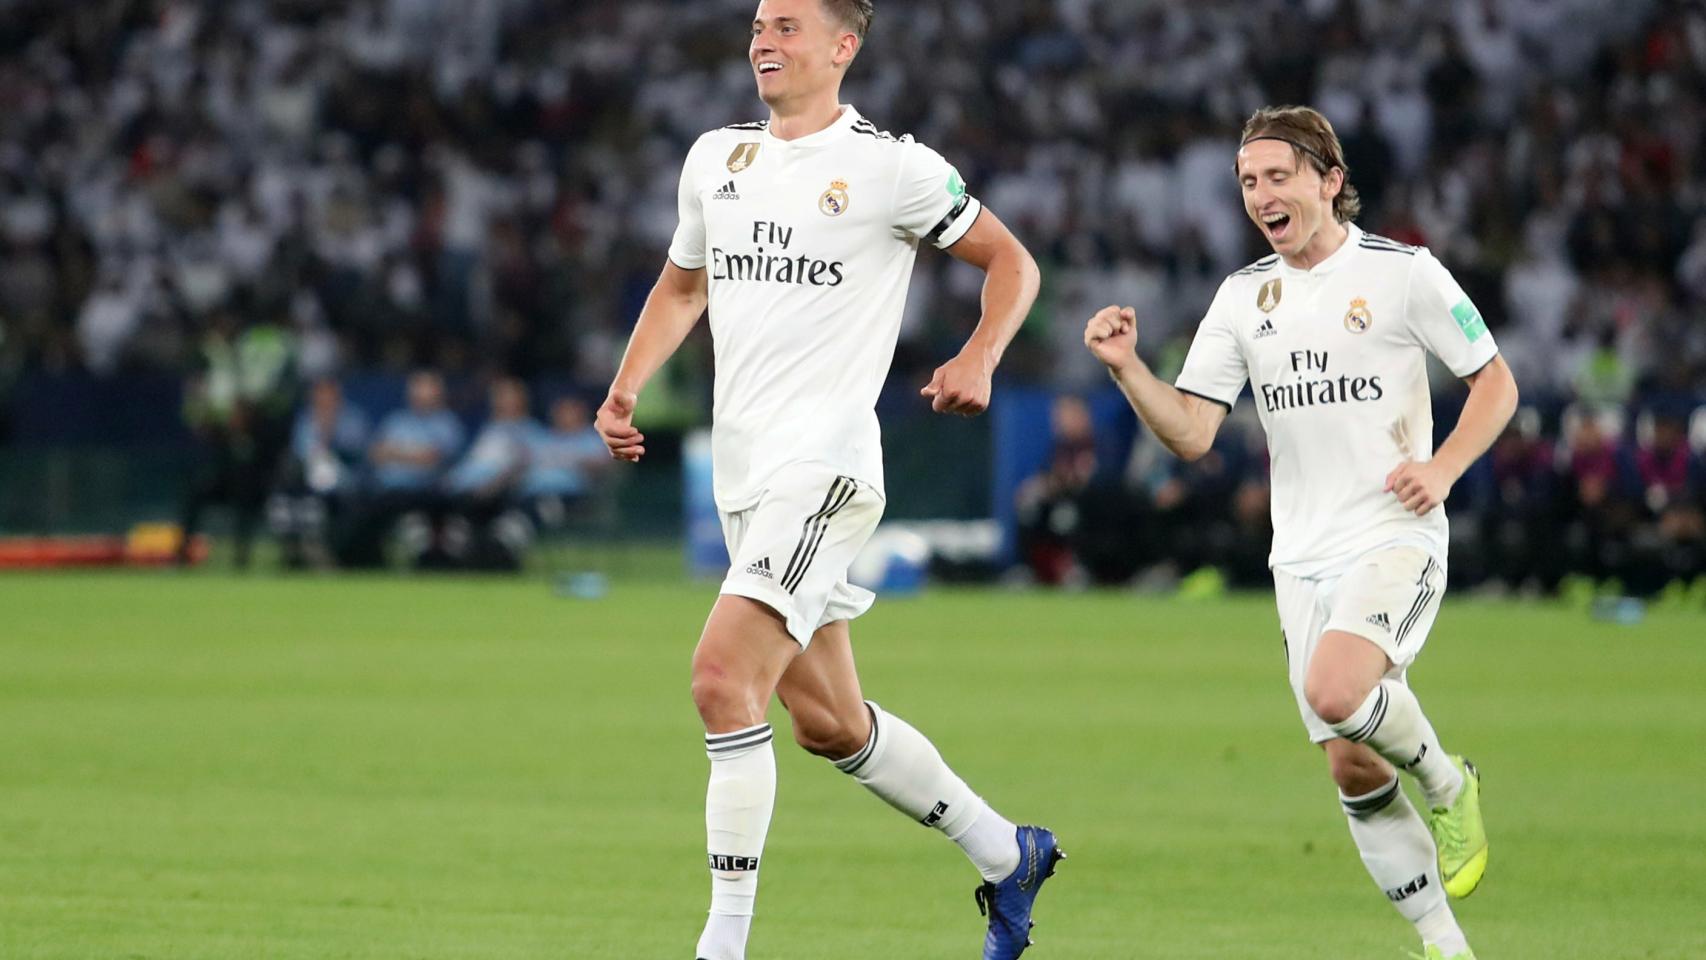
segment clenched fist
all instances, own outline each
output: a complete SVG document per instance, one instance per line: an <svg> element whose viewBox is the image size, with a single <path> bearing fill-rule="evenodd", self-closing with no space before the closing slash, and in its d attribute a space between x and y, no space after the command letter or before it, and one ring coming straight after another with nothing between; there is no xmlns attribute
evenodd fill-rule
<svg viewBox="0 0 1706 960"><path fill-rule="evenodd" d="M1134 360L1137 335L1135 310L1130 307L1107 306L1089 320L1085 330L1084 343L1094 356L1112 370L1116 372Z"/></svg>
<svg viewBox="0 0 1706 960"><path fill-rule="evenodd" d="M991 399L993 367L971 353L962 353L935 370L931 380L920 392L922 396L930 399L933 411L969 417L983 413L988 407Z"/></svg>

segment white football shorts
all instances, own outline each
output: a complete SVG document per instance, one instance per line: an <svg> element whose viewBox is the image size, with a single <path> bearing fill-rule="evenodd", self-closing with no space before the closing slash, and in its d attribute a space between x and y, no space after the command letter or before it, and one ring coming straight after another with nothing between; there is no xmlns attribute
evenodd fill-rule
<svg viewBox="0 0 1706 960"><path fill-rule="evenodd" d="M1291 686L1311 741L1321 743L1338 736L1310 707L1303 691L1309 663L1320 637L1328 631L1342 631L1366 638L1384 652L1392 665L1386 676L1404 683L1406 671L1426 642L1444 594L1446 577L1443 565L1423 549L1411 546L1394 546L1375 550L1350 563L1339 576L1317 579L1296 577L1275 569L1276 602L1284 638Z"/></svg>
<svg viewBox="0 0 1706 960"><path fill-rule="evenodd" d="M719 514L731 564L720 593L751 598L773 608L785 619L788 632L805 648L817 628L837 621L854 619L868 610L876 598L872 592L848 583L847 571L876 528L886 503L871 485L839 474L822 464L805 463L785 466L770 479L754 507Z"/></svg>

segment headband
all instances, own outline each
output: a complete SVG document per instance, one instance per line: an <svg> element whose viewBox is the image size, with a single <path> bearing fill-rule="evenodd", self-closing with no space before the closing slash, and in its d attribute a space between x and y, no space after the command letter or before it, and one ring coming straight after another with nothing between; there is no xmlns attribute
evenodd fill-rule
<svg viewBox="0 0 1706 960"><path fill-rule="evenodd" d="M1263 134L1248 138L1241 143L1241 148L1253 142L1267 140L1282 142L1288 144L1312 158L1326 171L1342 165L1330 161L1318 152L1300 142L1280 135Z"/></svg>

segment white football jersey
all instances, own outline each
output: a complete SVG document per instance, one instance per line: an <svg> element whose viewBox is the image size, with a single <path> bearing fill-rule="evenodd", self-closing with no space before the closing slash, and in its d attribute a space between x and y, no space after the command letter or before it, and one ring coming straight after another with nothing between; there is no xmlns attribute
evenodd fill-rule
<svg viewBox="0 0 1706 960"><path fill-rule="evenodd" d="M679 223L668 256L680 268L707 270L710 322L714 345L713 473L716 501L725 512L754 504L770 474L786 464L811 460L883 490L880 433L874 407L891 363L920 238L945 248L962 238L981 212L952 165L929 147L878 130L849 105L837 120L822 131L787 142L770 135L767 122L734 125L703 134L688 154L679 186Z"/></svg>
<svg viewBox="0 0 1706 960"><path fill-rule="evenodd" d="M1388 473L1405 460L1431 460L1434 434L1425 356L1430 352L1459 377L1474 374L1494 358L1498 350L1478 310L1431 252L1367 233L1350 223L1345 244L1312 270L1295 270L1274 254L1230 275L1222 284L1198 330L1177 383L1179 389L1232 408L1248 380L1268 439L1271 463L1273 539L1269 565L1297 577L1324 577L1371 549L1404 542L1424 548L1444 563L1449 528L1443 505L1418 518L1383 488Z"/></svg>

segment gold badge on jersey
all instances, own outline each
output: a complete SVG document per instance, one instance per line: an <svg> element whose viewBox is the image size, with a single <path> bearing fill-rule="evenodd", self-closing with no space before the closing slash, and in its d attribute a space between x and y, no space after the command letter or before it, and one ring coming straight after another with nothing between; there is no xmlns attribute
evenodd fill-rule
<svg viewBox="0 0 1706 960"><path fill-rule="evenodd" d="M1263 284L1258 293L1256 302L1259 308L1266 313L1272 312L1278 305L1282 296L1282 281L1278 277Z"/></svg>
<svg viewBox="0 0 1706 960"><path fill-rule="evenodd" d="M759 142L743 142L736 147L727 160L727 169L732 173L737 174L749 168L755 161L761 145Z"/></svg>
<svg viewBox="0 0 1706 960"><path fill-rule="evenodd" d="M825 215L831 217L838 217L846 211L850 202L847 182L840 180L834 180L828 189L820 197L818 205L821 212Z"/></svg>
<svg viewBox="0 0 1706 960"><path fill-rule="evenodd" d="M1351 301L1350 307L1344 318L1344 323L1347 330L1352 333L1359 334L1366 332L1372 324L1372 313L1368 308L1367 301L1362 298L1356 298Z"/></svg>

